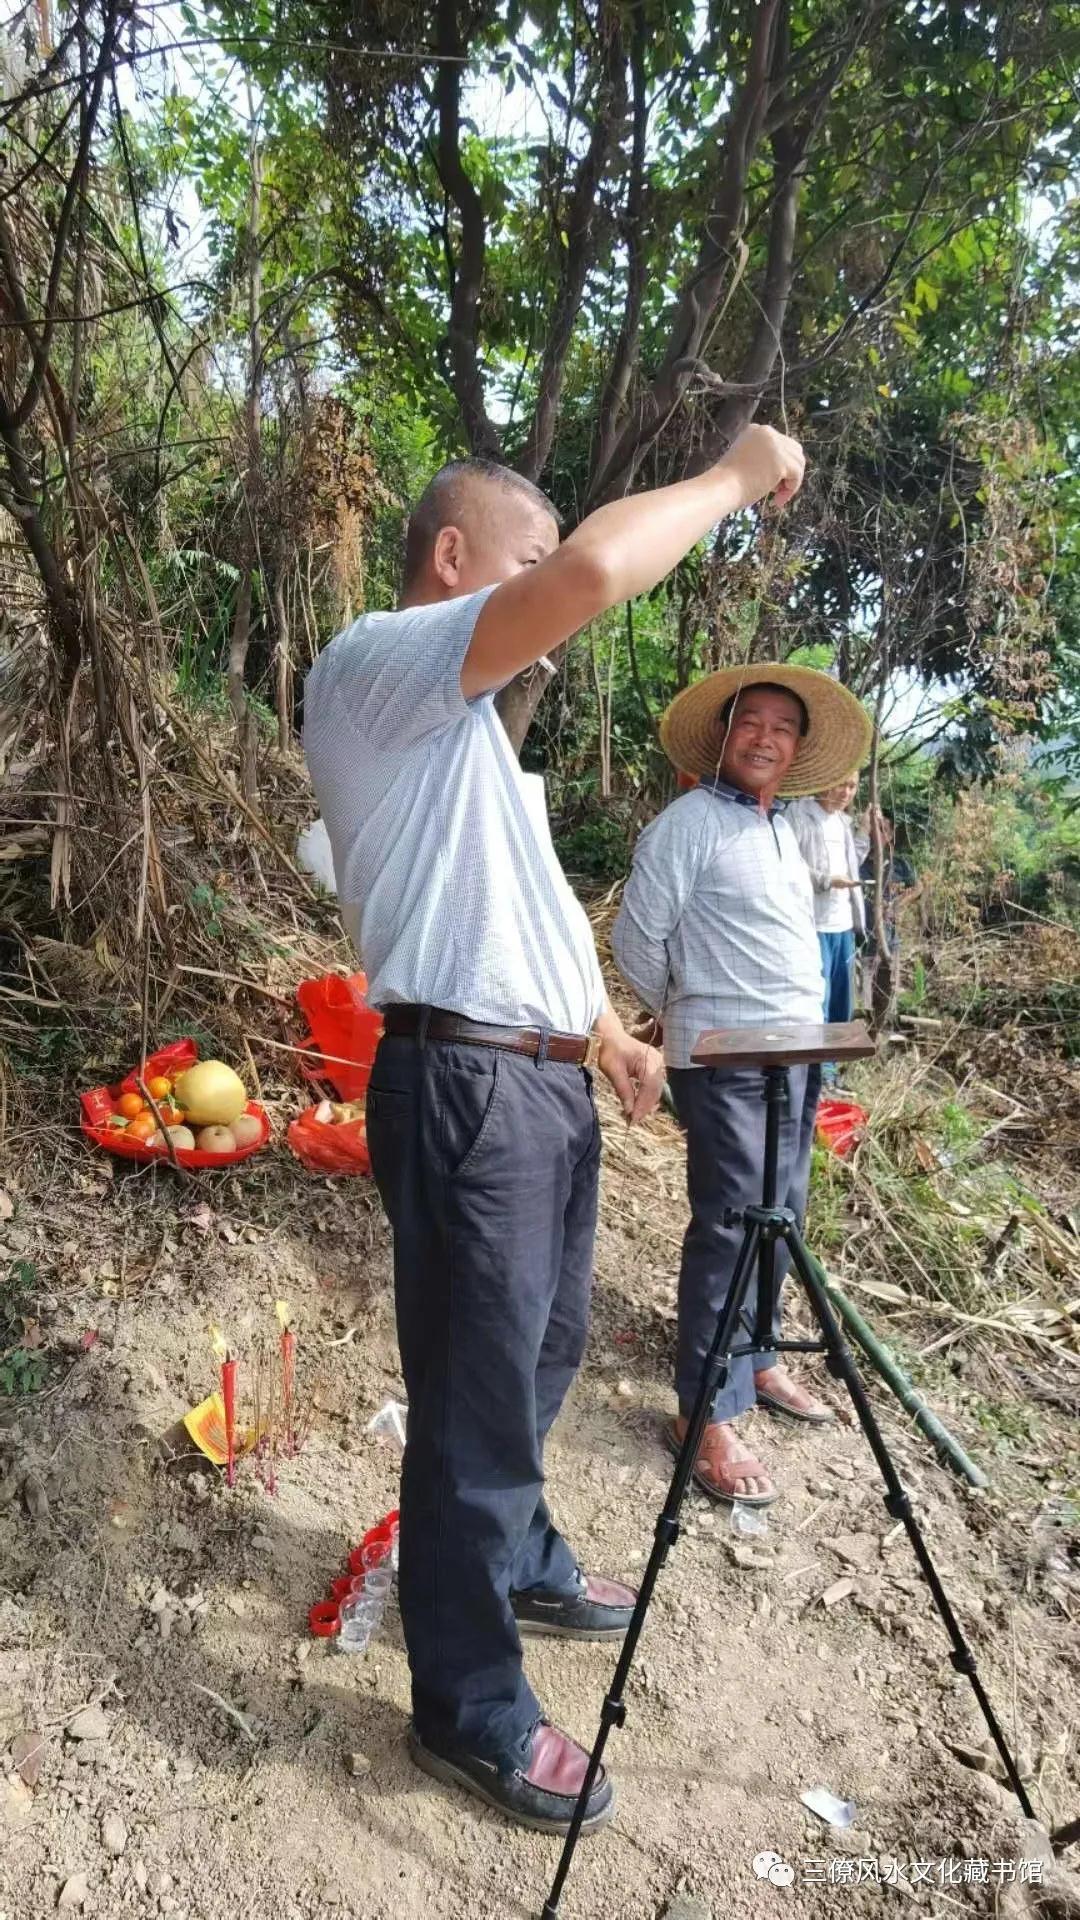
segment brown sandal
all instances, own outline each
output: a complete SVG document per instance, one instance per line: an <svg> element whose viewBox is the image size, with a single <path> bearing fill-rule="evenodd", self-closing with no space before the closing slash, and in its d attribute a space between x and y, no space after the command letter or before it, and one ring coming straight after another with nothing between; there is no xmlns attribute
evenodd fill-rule
<svg viewBox="0 0 1080 1920"><path fill-rule="evenodd" d="M734 1481L746 1478L769 1478L768 1470L751 1454L746 1458L721 1465L716 1461L717 1479L710 1479L696 1462L691 1475L695 1483L714 1503L733 1506L737 1503L743 1506L758 1508L772 1504L777 1496L775 1491L765 1494L751 1495L737 1494L734 1490ZM664 1435L666 1445L676 1457L681 1452L682 1442L677 1435L674 1422L666 1424ZM724 1475L733 1483L727 1491L718 1481ZM704 1446L698 1460L707 1452Z"/></svg>

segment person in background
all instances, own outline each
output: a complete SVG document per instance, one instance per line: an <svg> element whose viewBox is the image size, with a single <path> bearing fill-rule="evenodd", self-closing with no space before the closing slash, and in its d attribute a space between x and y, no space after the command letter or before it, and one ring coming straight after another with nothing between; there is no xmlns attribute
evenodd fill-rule
<svg viewBox="0 0 1080 1920"><path fill-rule="evenodd" d="M676 1383L679 1416L665 1431L673 1451L682 1444L718 1315L726 1302L743 1232L730 1216L761 1197L766 1113L759 1070L694 1066L692 1053L703 1030L819 1024L823 986L810 877L777 796L831 784L869 745L870 723L855 698L834 680L809 668L766 665L723 669L688 689L670 706L661 724L661 741L679 772L701 781L664 810L641 835L612 935L614 957L625 979L663 1030L669 1085L687 1140L687 1178L692 1217L684 1242L679 1287ZM693 1473L696 1484L715 1501L766 1505L776 1497L769 1472L732 1424L754 1405L815 1426L831 1420L830 1410L794 1377L771 1349L734 1358L713 1405ZM777 1198L800 1218L805 1205L819 1086L817 1067L796 1065L789 1072L790 1104L781 1121ZM753 1333L756 1300L752 1294L743 1313L747 1331ZM786 1270L787 1249L777 1248L777 1278Z"/></svg>
<svg viewBox="0 0 1080 1920"><path fill-rule="evenodd" d="M583 520L563 543L553 505L522 476L487 459L453 462L434 477L409 518L401 604L361 616L320 654L305 684L304 747L330 840L338 898L385 1026L366 1099L371 1168L393 1229L396 1319L409 1414L401 1484L400 1605L413 1689L409 1753L422 1771L466 1790L527 1828L565 1833L587 1768L587 1753L544 1714L524 1672L521 1633L610 1641L625 1633L636 1598L631 1588L584 1572L544 1502L544 1443L586 1349L602 1139L591 1085L594 1066L610 1080L630 1121L645 1118L661 1097L663 1057L626 1032L607 1000L589 922L560 868L544 818L496 712L495 693L609 608L651 590L722 520L769 496L781 506L799 490L805 462L797 442L753 424L709 470L681 483L610 502ZM584 1831L611 1817L613 1784L602 1768L586 1801Z"/></svg>
<svg viewBox="0 0 1080 1920"><path fill-rule="evenodd" d="M792 802L786 814L810 874L814 895L814 915L821 955L824 984L823 1020L827 1023L846 1023L852 1019L854 1006L854 969L856 946L866 935L866 914L860 878L860 858L847 810L858 788L857 772L811 797ZM822 1070L825 1082L835 1083L836 1071L831 1065Z"/></svg>
<svg viewBox="0 0 1080 1920"><path fill-rule="evenodd" d="M901 907L919 897L921 886L910 862L895 851L895 829L893 821L878 808L876 816L882 847L882 870L881 881L882 915L888 953L893 963L893 980L900 943L898 916ZM879 952L873 895L870 891L866 911L867 936L862 955L863 1004L870 1009L873 1004L873 979ZM860 858L860 873L865 888L872 889L875 880L873 847L871 838L872 810L868 808L862 818L855 842Z"/></svg>

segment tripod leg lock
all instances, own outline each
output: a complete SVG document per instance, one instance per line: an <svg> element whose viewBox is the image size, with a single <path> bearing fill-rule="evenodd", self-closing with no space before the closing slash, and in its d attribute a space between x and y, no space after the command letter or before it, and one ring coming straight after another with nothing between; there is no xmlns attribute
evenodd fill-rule
<svg viewBox="0 0 1080 1920"><path fill-rule="evenodd" d="M655 1538L667 1550L675 1544L680 1534L680 1523L677 1519L668 1517L662 1514L657 1521L655 1529Z"/></svg>
<svg viewBox="0 0 1080 1920"><path fill-rule="evenodd" d="M609 1695L604 1698L601 1715L602 1722L605 1727L623 1727L626 1719L626 1708L625 1703L622 1699Z"/></svg>
<svg viewBox="0 0 1080 1920"><path fill-rule="evenodd" d="M898 1493L888 1493L883 1500L887 1511L894 1519L905 1521L911 1518L912 1511L909 1496L902 1488Z"/></svg>
<svg viewBox="0 0 1080 1920"><path fill-rule="evenodd" d="M965 1643L950 1653L950 1661L955 1671L970 1677L975 1675L977 1671L976 1662L973 1654Z"/></svg>

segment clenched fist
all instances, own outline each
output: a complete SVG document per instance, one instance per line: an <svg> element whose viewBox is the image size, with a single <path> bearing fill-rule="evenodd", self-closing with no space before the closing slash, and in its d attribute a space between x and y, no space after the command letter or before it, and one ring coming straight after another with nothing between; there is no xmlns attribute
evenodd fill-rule
<svg viewBox="0 0 1080 1920"><path fill-rule="evenodd" d="M786 505L800 489L805 471L805 456L799 442L767 426L752 424L743 431L718 463L718 467L736 475L740 488L742 506L747 507L768 496L776 506Z"/></svg>

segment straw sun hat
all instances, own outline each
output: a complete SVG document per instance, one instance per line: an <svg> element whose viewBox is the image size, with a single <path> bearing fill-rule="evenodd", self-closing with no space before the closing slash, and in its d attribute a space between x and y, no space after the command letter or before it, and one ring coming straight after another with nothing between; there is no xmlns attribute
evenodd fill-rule
<svg viewBox="0 0 1080 1920"><path fill-rule="evenodd" d="M810 722L779 793L785 797L816 794L840 783L868 758L873 726L854 694L825 673L806 667L758 662L724 667L682 691L668 707L660 722L660 739L665 751L677 768L703 779L715 775L725 742L720 715L726 702L744 688L765 683L788 690L804 702Z"/></svg>

